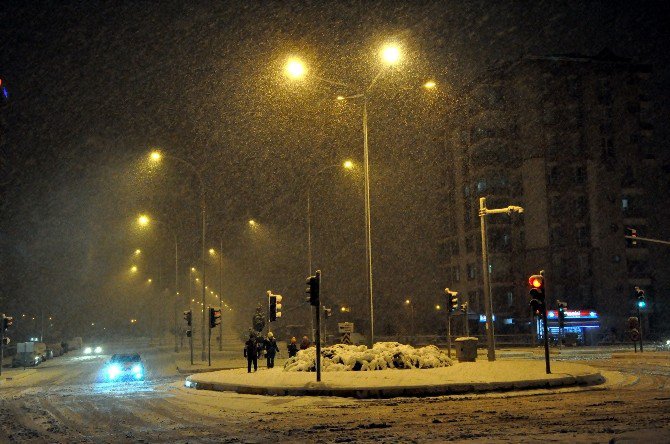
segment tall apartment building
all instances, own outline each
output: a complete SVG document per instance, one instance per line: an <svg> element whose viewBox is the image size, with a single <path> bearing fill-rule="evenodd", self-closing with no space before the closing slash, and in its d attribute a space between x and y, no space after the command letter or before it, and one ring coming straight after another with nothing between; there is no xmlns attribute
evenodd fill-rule
<svg viewBox="0 0 670 444"><path fill-rule="evenodd" d="M615 328L621 334L633 305L633 286L640 286L653 296L653 284L649 263L649 251L643 243L633 245L624 238L625 227L635 227L643 237L654 211L652 171L657 168L651 137L653 129L649 117L651 103L642 90L651 67L630 62L605 51L594 57L571 55L524 58L496 65L471 84L467 93L449 119L446 141L446 194L445 273L448 286L467 296L473 313L484 313L482 282L479 199L486 196L488 209L520 204L525 210L521 215L487 215L492 300L497 332L529 332L531 323L527 281L529 275L545 269L550 303L554 309L556 300L566 300L571 308L596 310L601 316L601 334Z"/></svg>

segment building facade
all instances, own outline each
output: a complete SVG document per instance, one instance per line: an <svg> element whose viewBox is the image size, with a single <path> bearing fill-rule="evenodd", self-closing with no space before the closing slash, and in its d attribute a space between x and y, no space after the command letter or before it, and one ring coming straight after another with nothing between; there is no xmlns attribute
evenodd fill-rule
<svg viewBox="0 0 670 444"><path fill-rule="evenodd" d="M471 84L467 93L449 119L446 141L446 213L444 247L444 271L448 287L458 290L470 303L472 324L484 312L482 280L479 198L486 197L488 209L519 205L526 211L520 215L487 215L491 293L497 333L531 333L527 278L545 269L550 307L555 308L555 300L567 301L571 308L594 310L600 314L600 335L613 333L620 337L633 305L633 288L639 286L654 294L647 245L625 241L624 234L627 227L634 227L642 237L647 231L654 208L652 172L658 169L652 142L651 104L644 92L645 80L650 72L650 66L635 64L605 52L594 57L574 55L523 58L517 61L498 64Z"/></svg>

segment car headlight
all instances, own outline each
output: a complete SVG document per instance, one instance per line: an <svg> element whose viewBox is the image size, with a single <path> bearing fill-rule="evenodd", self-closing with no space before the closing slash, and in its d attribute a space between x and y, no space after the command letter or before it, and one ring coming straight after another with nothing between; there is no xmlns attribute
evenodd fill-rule
<svg viewBox="0 0 670 444"><path fill-rule="evenodd" d="M110 379L114 379L121 373L121 369L119 365L113 364L107 368L107 372Z"/></svg>
<svg viewBox="0 0 670 444"><path fill-rule="evenodd" d="M91 354L92 352L92 348L90 347L86 347L84 350L84 354Z"/></svg>
<svg viewBox="0 0 670 444"><path fill-rule="evenodd" d="M98 354L102 352L102 348L100 346L96 346L94 350L96 354Z"/></svg>

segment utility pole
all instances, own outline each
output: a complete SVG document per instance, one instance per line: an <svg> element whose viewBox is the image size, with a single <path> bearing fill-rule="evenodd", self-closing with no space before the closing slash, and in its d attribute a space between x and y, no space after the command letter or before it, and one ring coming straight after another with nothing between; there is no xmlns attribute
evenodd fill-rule
<svg viewBox="0 0 670 444"><path fill-rule="evenodd" d="M486 317L487 355L489 361L495 361L495 343L493 317L492 299L491 293L488 254L486 216L490 214L500 214L505 213L509 215L513 212L523 213L523 207L517 206L509 206L505 208L495 209L488 209L486 206L486 198L481 196L479 212L481 229L482 259L482 271L485 309Z"/></svg>
<svg viewBox="0 0 670 444"><path fill-rule="evenodd" d="M219 306L223 313L223 304L222 300L223 296L223 288L222 284L223 280L222 268L223 250L223 241L221 236L220 240L219 263ZM222 323L223 325L222 318L219 327L219 339L218 350L222 351L223 347L222 346Z"/></svg>

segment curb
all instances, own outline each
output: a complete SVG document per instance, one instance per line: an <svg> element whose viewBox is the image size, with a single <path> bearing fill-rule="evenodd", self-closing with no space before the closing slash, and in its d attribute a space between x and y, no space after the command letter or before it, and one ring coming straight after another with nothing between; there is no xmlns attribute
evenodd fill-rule
<svg viewBox="0 0 670 444"><path fill-rule="evenodd" d="M422 397L475 393L500 392L539 389L548 389L572 386L590 386L605 383L605 379L599 372L576 376L569 376L553 379L543 379L485 383L457 383L438 385L403 387L368 387L346 388L318 387L301 388L266 387L221 383L199 382L193 381L188 376L184 386L198 390L223 391L230 391L243 394L274 396L321 396L342 397L362 399L371 398Z"/></svg>
<svg viewBox="0 0 670 444"><path fill-rule="evenodd" d="M611 359L619 359L638 358L648 360L670 360L670 353L666 352L661 352L651 351L649 352L640 352L636 353L632 352L612 353Z"/></svg>
<svg viewBox="0 0 670 444"><path fill-rule="evenodd" d="M189 375L194 374L205 373L224 370L229 370L232 368L226 367L212 367L192 369L181 369L177 366L177 372L181 374L185 374Z"/></svg>

